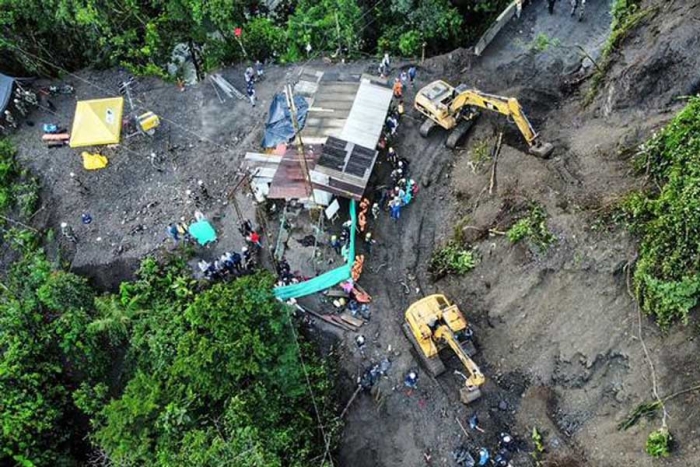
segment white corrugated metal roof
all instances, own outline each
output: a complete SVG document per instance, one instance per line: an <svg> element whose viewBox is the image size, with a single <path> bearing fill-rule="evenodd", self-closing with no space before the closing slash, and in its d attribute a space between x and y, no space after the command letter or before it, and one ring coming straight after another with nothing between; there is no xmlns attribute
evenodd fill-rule
<svg viewBox="0 0 700 467"><path fill-rule="evenodd" d="M363 78L357 93L346 123L339 138L351 142L372 150L376 149L392 98L392 90L374 84Z"/></svg>

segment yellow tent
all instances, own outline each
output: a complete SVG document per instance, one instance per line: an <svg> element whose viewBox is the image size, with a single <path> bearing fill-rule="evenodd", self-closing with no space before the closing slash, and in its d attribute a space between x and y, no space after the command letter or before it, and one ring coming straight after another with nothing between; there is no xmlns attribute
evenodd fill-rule
<svg viewBox="0 0 700 467"><path fill-rule="evenodd" d="M78 101L71 133L70 147L77 147L112 144L120 142L124 101L123 97L83 101Z"/></svg>

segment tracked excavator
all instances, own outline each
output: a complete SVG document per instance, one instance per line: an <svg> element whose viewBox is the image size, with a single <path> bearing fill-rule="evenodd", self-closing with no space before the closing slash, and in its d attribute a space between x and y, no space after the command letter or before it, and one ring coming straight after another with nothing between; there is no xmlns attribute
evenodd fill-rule
<svg viewBox="0 0 700 467"><path fill-rule="evenodd" d="M485 383L485 378L477 365L471 358L476 352L472 339L473 333L461 311L442 294L435 294L424 298L412 304L405 313L404 332L413 345L421 361L427 372L434 376L438 376L445 371L445 366L439 355L440 351L449 347L459 358L468 374L464 375L465 381L464 387L460 389L460 398L463 403L468 404L478 399L481 395L480 387Z"/></svg>
<svg viewBox="0 0 700 467"><path fill-rule="evenodd" d="M427 117L420 129L420 135L426 138L434 127L439 126L451 132L445 144L452 150L467 132L480 114L481 109L489 110L500 113L513 119L528 145L531 154L544 158L548 157L554 149L550 143L542 142L524 113L517 99L488 94L468 87L462 83L456 88L441 80L430 83L417 93L414 104L415 108Z"/></svg>

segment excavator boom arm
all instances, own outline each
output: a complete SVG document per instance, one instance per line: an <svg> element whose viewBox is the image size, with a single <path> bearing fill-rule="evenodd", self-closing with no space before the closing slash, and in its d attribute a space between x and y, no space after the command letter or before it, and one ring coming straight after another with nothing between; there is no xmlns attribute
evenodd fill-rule
<svg viewBox="0 0 700 467"><path fill-rule="evenodd" d="M449 106L452 113L457 113L465 106L473 106L497 112L507 116L512 117L519 129L530 146L535 145L538 135L525 115L517 99L487 94L474 90L466 90L457 95Z"/></svg>
<svg viewBox="0 0 700 467"><path fill-rule="evenodd" d="M444 339L461 361L469 374L466 384L469 389L475 389L484 384L485 378L480 369L464 350L455 335L449 327L445 325L441 325L435 333L435 336L441 339Z"/></svg>

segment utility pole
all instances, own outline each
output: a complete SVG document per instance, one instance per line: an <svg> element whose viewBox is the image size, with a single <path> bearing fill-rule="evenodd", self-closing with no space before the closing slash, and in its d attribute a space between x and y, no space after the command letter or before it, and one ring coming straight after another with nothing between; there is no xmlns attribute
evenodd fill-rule
<svg viewBox="0 0 700 467"><path fill-rule="evenodd" d="M292 120L292 124L296 135L296 142L298 155L300 158L300 163L305 182L305 187L307 196L310 196L315 206L317 204L311 182L310 175L306 159L305 149L298 125L296 104L294 102L293 89L291 84L287 83L285 86L285 93L290 111L290 115Z"/></svg>

